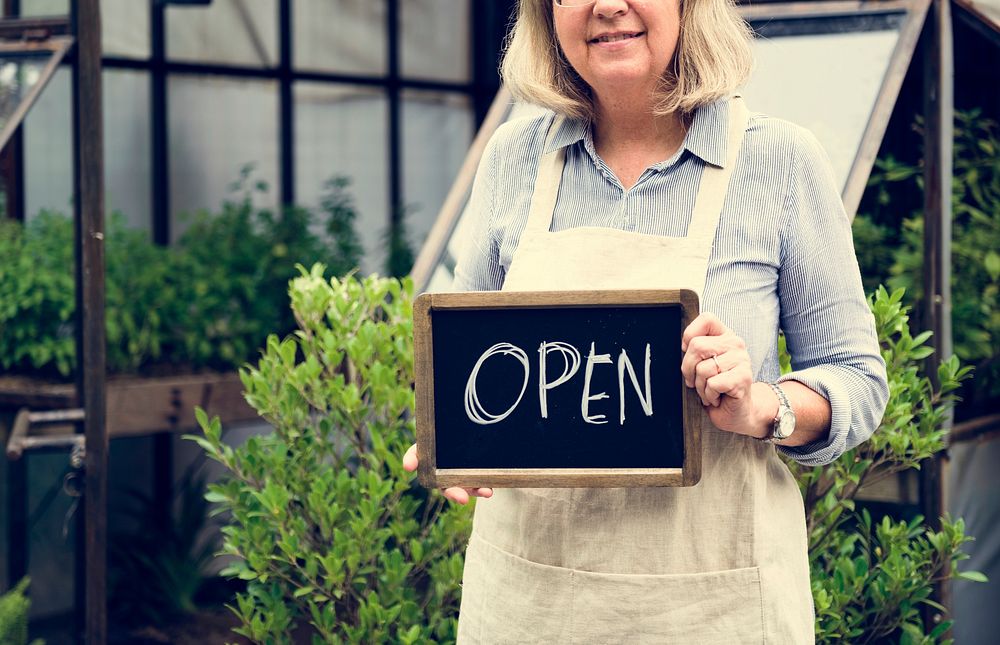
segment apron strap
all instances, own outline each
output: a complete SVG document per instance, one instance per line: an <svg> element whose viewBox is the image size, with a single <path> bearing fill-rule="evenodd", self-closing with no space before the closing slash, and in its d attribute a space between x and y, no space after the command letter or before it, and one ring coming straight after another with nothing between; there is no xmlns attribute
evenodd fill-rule
<svg viewBox="0 0 1000 645"><path fill-rule="evenodd" d="M706 165L703 170L696 199L689 226L688 237L697 239L710 247L713 242L730 181L749 120L749 112L741 96L737 95L729 100L729 130L724 167Z"/></svg>
<svg viewBox="0 0 1000 645"><path fill-rule="evenodd" d="M714 239L728 187L749 119L749 113L741 96L735 95L729 102L729 132L725 165L721 168L710 165L704 166L687 236L710 247ZM525 232L538 233L549 232L560 185L565 157L565 146L541 155L526 225ZM556 116L548 128L545 145L546 149L564 121L563 116Z"/></svg>
<svg viewBox="0 0 1000 645"><path fill-rule="evenodd" d="M565 156L565 146L542 155L536 177L534 189L524 232L539 233L546 233L550 231L552 217L558 196ZM545 148L547 148L564 121L564 116L557 115L550 124L545 141Z"/></svg>

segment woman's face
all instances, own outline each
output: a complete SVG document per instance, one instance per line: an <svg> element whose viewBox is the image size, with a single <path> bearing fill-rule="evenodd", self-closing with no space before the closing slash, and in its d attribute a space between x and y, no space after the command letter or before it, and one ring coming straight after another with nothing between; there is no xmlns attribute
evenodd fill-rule
<svg viewBox="0 0 1000 645"><path fill-rule="evenodd" d="M655 89L672 59L679 38L680 22L680 0L597 0L593 4L581 7L552 6L556 34L562 50L568 61L584 81L592 88L599 98L611 99L616 93Z"/></svg>

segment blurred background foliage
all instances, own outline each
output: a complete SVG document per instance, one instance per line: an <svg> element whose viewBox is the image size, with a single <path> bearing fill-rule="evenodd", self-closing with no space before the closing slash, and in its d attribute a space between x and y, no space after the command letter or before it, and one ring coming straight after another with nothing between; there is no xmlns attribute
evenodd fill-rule
<svg viewBox="0 0 1000 645"><path fill-rule="evenodd" d="M298 261L322 261L338 274L345 274L357 268L363 252L353 225L357 215L346 178L336 177L327 182L320 208L315 210L294 206L277 211L254 208L254 193L268 190L266 184L252 180L252 166L246 166L232 188L232 196L217 213L199 212L189 217L186 228L174 246L165 249L152 243L145 232L127 228L121 214L113 214L108 220L106 262L107 359L109 372L155 374L207 369L231 370L252 358L269 333L289 333L295 326L287 304L287 283ZM45 211L23 223L0 219L0 365L6 371L45 377L69 377L75 365L72 220L60 213ZM396 241L401 253L412 255L404 241Z"/></svg>
<svg viewBox="0 0 1000 645"><path fill-rule="evenodd" d="M963 401L956 412L959 420L995 411L1000 393L1000 130L994 121L983 118L979 110L956 113L954 148L953 210L951 283L954 350L959 357L976 368L976 377L961 389ZM879 284L887 284L891 289L906 288L907 301L919 313L924 298L922 276L924 262L922 197L923 193L922 165L886 157L878 160L869 182L869 191L875 194L867 213L857 215L853 226L856 247L866 290L870 292ZM918 120L915 130L920 135L922 125Z"/></svg>

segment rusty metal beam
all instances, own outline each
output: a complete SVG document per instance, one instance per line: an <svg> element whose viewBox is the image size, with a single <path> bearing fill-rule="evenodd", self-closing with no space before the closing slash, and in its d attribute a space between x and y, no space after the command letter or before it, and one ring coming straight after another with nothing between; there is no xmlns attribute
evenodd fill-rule
<svg viewBox="0 0 1000 645"><path fill-rule="evenodd" d="M73 73L74 205L75 209L77 278L76 289L78 380L85 417L83 424L86 444L84 494L84 598L85 606L84 635L86 645L103 645L107 638L106 590L107 506L107 467L108 439L105 416L106 412L104 215L103 182L104 178L101 56L100 0L79 0L72 4L72 20L76 41Z"/></svg>
<svg viewBox="0 0 1000 645"><path fill-rule="evenodd" d="M47 38L51 36L62 36L70 33L70 21L64 17L33 17L31 18L5 18L0 21L0 39L14 39L37 40Z"/></svg>
<svg viewBox="0 0 1000 645"><path fill-rule="evenodd" d="M924 68L925 103L924 154L924 300L921 312L923 327L932 330L936 352L927 362L927 373L937 386L936 362L952 354L951 305L951 218L954 109L953 83L954 67L950 0L934 0L928 20L928 28L925 33ZM946 455L942 453L925 461L921 469L921 506L927 521L936 529L940 529L940 518L944 514L943 473ZM936 585L933 596L936 601L947 608L950 604L949 584L945 581ZM937 610L925 605L925 624L930 630L947 617ZM945 425L950 429L953 419L948 418Z"/></svg>

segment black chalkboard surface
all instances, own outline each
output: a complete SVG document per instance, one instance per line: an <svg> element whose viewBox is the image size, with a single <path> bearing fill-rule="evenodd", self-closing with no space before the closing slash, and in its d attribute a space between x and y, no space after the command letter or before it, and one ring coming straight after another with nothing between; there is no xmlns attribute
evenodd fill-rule
<svg viewBox="0 0 1000 645"><path fill-rule="evenodd" d="M680 371L682 331L698 313L697 295L687 290L646 290L638 291L538 292L486 292L420 295L414 305L418 451L420 455L420 482L429 487L461 486L532 487L583 486L680 486L696 484L700 475L700 437L697 431L698 396L683 385Z"/></svg>

